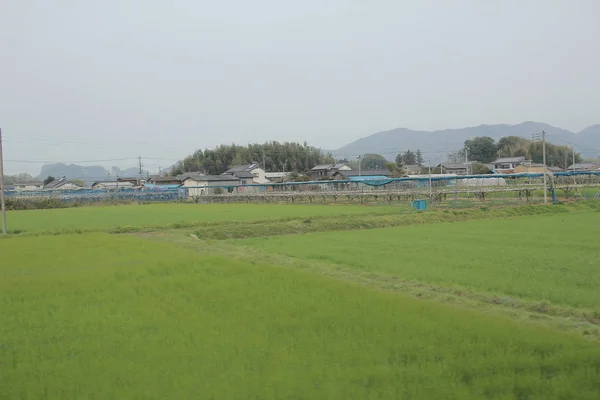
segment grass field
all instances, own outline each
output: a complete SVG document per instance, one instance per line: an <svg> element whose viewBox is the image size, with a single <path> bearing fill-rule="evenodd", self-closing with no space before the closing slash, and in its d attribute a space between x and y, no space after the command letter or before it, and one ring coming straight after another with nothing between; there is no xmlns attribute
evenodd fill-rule
<svg viewBox="0 0 600 400"><path fill-rule="evenodd" d="M0 242L3 258L20 262L2 265L0 287L0 345L0 397L14 399L129 398L162 399L203 398L318 399L381 398L454 399L565 398L594 399L600 394L600 348L586 340L543 329L537 329L436 303L425 302L288 269L228 260L222 257L206 257L170 245L130 237L95 234L8 239Z"/></svg>
<svg viewBox="0 0 600 400"><path fill-rule="evenodd" d="M0 399L529 399L600 399L600 341L584 330L600 326L599 213L594 205L580 205L411 213L401 207L378 206L194 205L171 204L9 212L9 227L39 236L18 235L0 240ZM465 296L467 291L501 298L502 304L448 301L449 295ZM587 314L549 315L545 305L579 311ZM541 310L521 310L514 305L521 300L541 303ZM419 288L415 293L401 285L397 288L381 277L413 283ZM126 225L141 231L134 234L112 234L89 231L115 232ZM441 296L420 296L422 284Z"/></svg>
<svg viewBox="0 0 600 400"><path fill-rule="evenodd" d="M555 304L592 309L600 313L600 223L600 212L584 212L550 216L540 216L503 220L473 221L458 223L417 225L375 230L307 234L292 238L283 236L265 239L251 239L237 242L245 245L291 256L333 263L356 269L384 273L411 280L535 300L546 300Z"/></svg>
<svg viewBox="0 0 600 400"><path fill-rule="evenodd" d="M21 233L73 231L77 230L90 231L104 231L122 227L172 227L193 226L207 222L224 221L274 220L279 219L368 214L386 214L398 212L406 208L389 206L331 205L236 204L147 204L145 205L131 205L40 210L14 211L8 212L9 230Z"/></svg>

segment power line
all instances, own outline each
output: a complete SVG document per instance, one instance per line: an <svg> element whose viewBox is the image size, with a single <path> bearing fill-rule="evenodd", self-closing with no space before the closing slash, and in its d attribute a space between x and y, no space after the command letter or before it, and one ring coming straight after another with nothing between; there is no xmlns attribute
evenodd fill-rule
<svg viewBox="0 0 600 400"><path fill-rule="evenodd" d="M25 163L54 164L66 164L68 163L73 164L80 163L78 164L87 163L91 163L110 162L115 161L136 160L138 157L130 157L128 158L109 159L99 160L86 160L66 161L62 161L40 160L15 160L11 159L5 160L6 162L21 163Z"/></svg>
<svg viewBox="0 0 600 400"><path fill-rule="evenodd" d="M12 143L22 143L39 142L50 145L77 145L108 146L112 146L115 144L108 141L79 138L62 138L38 136L13 136L6 139L5 135L5 141ZM119 139L119 143L125 143L135 145L147 145L164 147L167 142L163 143L151 142L145 140L135 141L136 140Z"/></svg>
<svg viewBox="0 0 600 400"><path fill-rule="evenodd" d="M596 153L600 153L600 150L596 149L593 149L586 146L579 145L558 137L550 134L546 134L546 136L549 136L563 142L571 145L572 146L580 148L586 148L591 151L587 152L588 153L594 152Z"/></svg>

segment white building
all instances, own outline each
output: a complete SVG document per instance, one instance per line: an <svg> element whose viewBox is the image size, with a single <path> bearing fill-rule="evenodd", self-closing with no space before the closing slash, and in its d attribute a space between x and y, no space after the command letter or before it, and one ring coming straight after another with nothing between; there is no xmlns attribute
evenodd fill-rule
<svg viewBox="0 0 600 400"><path fill-rule="evenodd" d="M209 194L222 194L234 192L241 183L240 179L234 176L228 175L206 175L199 173L186 173L177 177L181 179L183 187L188 188L188 196L193 197Z"/></svg>
<svg viewBox="0 0 600 400"><path fill-rule="evenodd" d="M84 189L83 187L66 179L65 177L55 180L51 182L44 186L44 190L77 190Z"/></svg>
<svg viewBox="0 0 600 400"><path fill-rule="evenodd" d="M31 181L27 182L19 182L14 184L14 190L17 191L33 191L42 190L44 186L43 182L37 181Z"/></svg>
<svg viewBox="0 0 600 400"><path fill-rule="evenodd" d="M519 157L500 158L494 161L494 167L493 169L501 171L514 170L517 166L522 165L529 165L532 161L525 158L527 157Z"/></svg>
<svg viewBox="0 0 600 400"><path fill-rule="evenodd" d="M134 187L133 183L126 181L110 180L105 181L98 181L94 182L91 186L92 189L112 190L130 189Z"/></svg>
<svg viewBox="0 0 600 400"><path fill-rule="evenodd" d="M293 172L265 172L265 177L268 181L273 182L283 182L287 180L291 177L292 173Z"/></svg>
<svg viewBox="0 0 600 400"><path fill-rule="evenodd" d="M242 184L262 184L269 183L269 181L266 177L265 171L258 163L254 162L254 163L242 165L237 165L232 167L223 173L222 175L227 175L234 176L238 178L243 181ZM253 180L251 182L247 181L249 179Z"/></svg>

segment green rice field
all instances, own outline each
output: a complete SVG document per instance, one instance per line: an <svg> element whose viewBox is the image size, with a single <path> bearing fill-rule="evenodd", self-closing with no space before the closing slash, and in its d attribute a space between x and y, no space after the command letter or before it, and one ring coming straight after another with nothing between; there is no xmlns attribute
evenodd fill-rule
<svg viewBox="0 0 600 400"><path fill-rule="evenodd" d="M516 219L473 221L457 223L416 225L365 231L361 230L307 234L292 240L285 236L265 239L249 239L237 243L300 258L329 262L351 268L394 275L406 279L446 286L489 292L533 300L547 300L553 303L593 309L600 313L600 220L600 212L583 212L556 216L538 216Z"/></svg>
<svg viewBox="0 0 600 400"><path fill-rule="evenodd" d="M137 205L69 208L59 209L16 211L8 212L9 230L21 233L46 232L104 231L126 226L139 227L169 227L192 226L208 222L232 221L269 220L326 216L360 215L365 214L382 215L406 210L406 207L388 206L330 205L244 204L149 204Z"/></svg>
<svg viewBox="0 0 600 400"><path fill-rule="evenodd" d="M0 399L596 399L600 398L600 337L586 333L600 327L599 260L600 213L595 206L490 211L488 219L476 214L433 211L419 215L391 206L195 205L165 204L10 212L9 227L38 235L14 235L0 240ZM203 221L241 232L235 240L217 235L212 239L209 225L201 239L196 232ZM332 231L306 233L280 228L281 221L296 218L323 231L330 222ZM404 225L367 230L371 218ZM149 228L136 233L109 233L113 228L126 225ZM410 285L444 295L427 297L407 289ZM545 306L523 310L514 304L523 301ZM408 216L399 222L387 219L401 211ZM487 296L504 300L493 304L478 300ZM251 234L254 226L260 226L260 235ZM549 308L570 312L549 314Z"/></svg>

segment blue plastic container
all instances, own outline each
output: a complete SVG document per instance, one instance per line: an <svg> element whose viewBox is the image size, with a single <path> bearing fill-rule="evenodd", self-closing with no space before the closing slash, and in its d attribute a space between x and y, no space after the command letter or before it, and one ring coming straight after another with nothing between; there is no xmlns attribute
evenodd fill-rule
<svg viewBox="0 0 600 400"><path fill-rule="evenodd" d="M427 204L426 200L413 200L411 203L412 208L419 211L426 210Z"/></svg>

